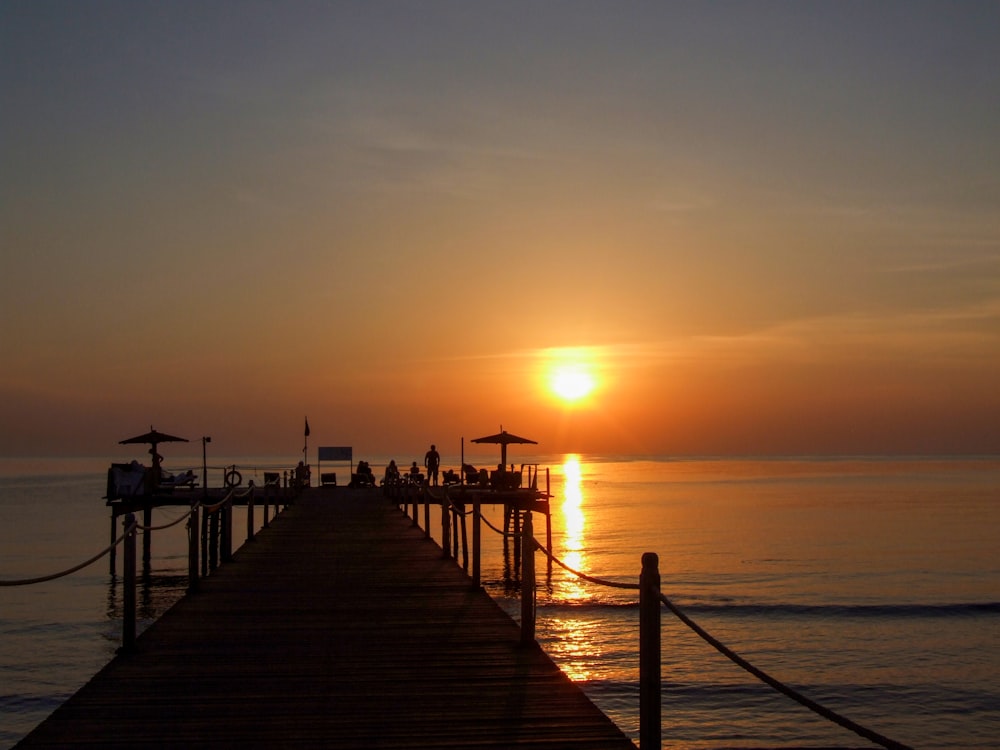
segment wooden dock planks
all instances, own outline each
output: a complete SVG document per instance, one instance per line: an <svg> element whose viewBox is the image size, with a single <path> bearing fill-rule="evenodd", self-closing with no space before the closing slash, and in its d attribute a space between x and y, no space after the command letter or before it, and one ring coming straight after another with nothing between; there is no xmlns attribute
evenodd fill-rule
<svg viewBox="0 0 1000 750"><path fill-rule="evenodd" d="M179 602L139 638L135 652L119 656L19 744L19 748L85 747L118 748L188 747L279 748L635 748L629 739L536 647L521 647L517 625L482 591L473 590L466 575L376 490L327 489L310 491L207 580L198 593Z"/></svg>

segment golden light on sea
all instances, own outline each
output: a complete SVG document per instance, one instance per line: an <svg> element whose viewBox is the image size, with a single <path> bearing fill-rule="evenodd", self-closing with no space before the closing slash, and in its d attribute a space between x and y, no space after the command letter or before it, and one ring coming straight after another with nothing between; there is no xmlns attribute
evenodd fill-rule
<svg viewBox="0 0 1000 750"><path fill-rule="evenodd" d="M580 459L575 455L569 455L564 462L562 468L564 478L563 501L560 507L563 519L565 533L561 558L567 566L582 572L587 563L584 545L586 520L583 508L583 497L581 480L582 474ZM585 584L574 576L570 576L566 590L566 598L582 600L588 595Z"/></svg>

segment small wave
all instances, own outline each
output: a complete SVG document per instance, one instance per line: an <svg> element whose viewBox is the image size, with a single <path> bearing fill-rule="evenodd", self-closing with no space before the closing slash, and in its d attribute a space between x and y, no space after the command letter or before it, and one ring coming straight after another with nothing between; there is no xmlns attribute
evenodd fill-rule
<svg viewBox="0 0 1000 750"><path fill-rule="evenodd" d="M713 616L755 617L772 617L776 616L828 618L832 617L855 618L871 617L882 618L977 617L981 616L1000 615L1000 602L932 604L797 604L785 603L763 604L739 603L687 603L675 601L681 609L690 614L701 614ZM554 610L564 610L570 612L621 610L638 609L638 601L606 601L594 599L582 601L564 602L556 601L538 602L539 609Z"/></svg>
<svg viewBox="0 0 1000 750"><path fill-rule="evenodd" d="M781 603L773 604L693 604L681 606L689 613L710 613L714 615L759 616L833 617L858 618L864 617L885 618L971 617L1000 614L1000 602L984 603L910 604L827 604L818 605Z"/></svg>

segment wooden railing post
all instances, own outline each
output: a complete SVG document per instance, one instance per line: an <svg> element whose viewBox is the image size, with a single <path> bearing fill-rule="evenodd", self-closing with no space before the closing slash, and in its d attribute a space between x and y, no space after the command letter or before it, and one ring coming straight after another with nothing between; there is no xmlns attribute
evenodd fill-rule
<svg viewBox="0 0 1000 750"><path fill-rule="evenodd" d="M658 554L648 551L642 555L642 571L640 577L640 725L640 745L643 750L658 750L661 746L661 679L660 576L658 566Z"/></svg>
<svg viewBox="0 0 1000 750"><path fill-rule="evenodd" d="M535 639L535 597L536 583L535 578L533 524L531 510L525 512L522 530L522 565L521 588L521 641L522 645L533 643Z"/></svg>
<svg viewBox="0 0 1000 750"><path fill-rule="evenodd" d="M253 540L254 536L254 517L255 513L254 494L254 487L251 479L247 503L247 541ZM265 510L265 520L266 518L266 508Z"/></svg>
<svg viewBox="0 0 1000 750"><path fill-rule="evenodd" d="M472 581L473 587L478 588L481 586L481 504L480 497L478 492L473 492L473 517L472 540L473 551L472 570Z"/></svg>
<svg viewBox="0 0 1000 750"><path fill-rule="evenodd" d="M189 541L188 560L189 576L188 593L196 591L199 586L199 573L198 569L199 555L199 504L197 500L192 500L190 513L187 526Z"/></svg>
<svg viewBox="0 0 1000 750"><path fill-rule="evenodd" d="M208 546L207 550L208 558L208 566L210 570L214 571L218 565L219 535L219 519L222 508L217 508L208 514Z"/></svg>
<svg viewBox="0 0 1000 750"><path fill-rule="evenodd" d="M469 570L469 553L467 529L467 519L463 506L463 513L457 515L456 522L461 524L462 567L467 574Z"/></svg>
<svg viewBox="0 0 1000 750"><path fill-rule="evenodd" d="M109 572L113 579L116 574L116 560L117 546L115 543L117 539L117 518L118 516L117 509L113 508L111 518L110 550L109 559Z"/></svg>
<svg viewBox="0 0 1000 750"><path fill-rule="evenodd" d="M137 532L135 514L129 513L124 516L124 527L127 531L124 542L125 546L123 557L123 610L122 651L128 651L134 648L136 636L136 538Z"/></svg>
<svg viewBox="0 0 1000 750"><path fill-rule="evenodd" d="M442 526L442 549L444 557L451 557L451 542L450 519L451 512L450 505L446 497L441 502L441 506L442 518L441 522Z"/></svg>
<svg viewBox="0 0 1000 750"><path fill-rule="evenodd" d="M232 553L233 517L233 496L231 493L229 499L223 504L221 520L222 522L220 545L221 544L220 556L222 562L230 562Z"/></svg>
<svg viewBox="0 0 1000 750"><path fill-rule="evenodd" d="M143 535L143 561L144 569L148 570L151 562L151 547L152 535L150 531L145 531ZM143 525L148 528L152 526L152 505L146 505L143 510Z"/></svg>

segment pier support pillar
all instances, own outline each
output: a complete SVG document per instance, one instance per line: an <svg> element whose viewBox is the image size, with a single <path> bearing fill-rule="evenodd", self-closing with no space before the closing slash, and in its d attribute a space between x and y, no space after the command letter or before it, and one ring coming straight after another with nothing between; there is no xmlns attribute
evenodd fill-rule
<svg viewBox="0 0 1000 750"><path fill-rule="evenodd" d="M527 645L535 642L535 598L536 590L534 556L535 545L533 535L532 511L525 511L522 532L522 557L523 563L521 581L521 645Z"/></svg>
<svg viewBox="0 0 1000 750"><path fill-rule="evenodd" d="M189 546L188 553L188 573L189 577L188 592L192 593L199 588L199 538L200 534L199 511L199 501L192 500L190 513L187 525Z"/></svg>
<svg viewBox="0 0 1000 750"><path fill-rule="evenodd" d="M481 588L481 500L478 492L473 492L473 516L472 539L472 584L474 588Z"/></svg>
<svg viewBox="0 0 1000 750"><path fill-rule="evenodd" d="M115 543L117 539L117 520L118 516L117 509L113 508L111 518L110 550L109 557L109 572L112 578L116 575L116 568L117 546Z"/></svg>
<svg viewBox="0 0 1000 750"><path fill-rule="evenodd" d="M121 649L128 652L134 648L136 636L136 559L137 555L136 544L137 529L135 515L129 512L124 518L123 524L126 534L124 542L123 567L123 590L122 594L123 606L122 618L123 624Z"/></svg>
<svg viewBox="0 0 1000 750"><path fill-rule="evenodd" d="M152 534L148 531L144 531L143 536L143 565L145 570L148 570L151 562L151 548ZM152 527L152 505L146 505L143 510L143 526L147 528Z"/></svg>

